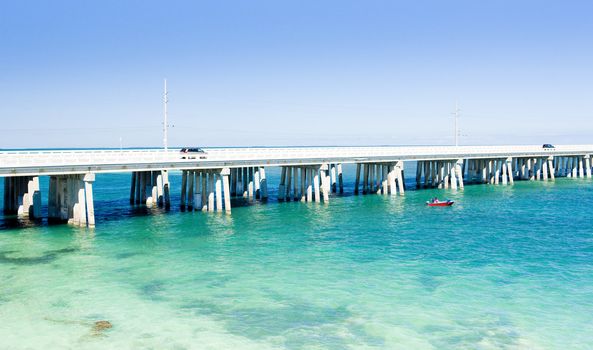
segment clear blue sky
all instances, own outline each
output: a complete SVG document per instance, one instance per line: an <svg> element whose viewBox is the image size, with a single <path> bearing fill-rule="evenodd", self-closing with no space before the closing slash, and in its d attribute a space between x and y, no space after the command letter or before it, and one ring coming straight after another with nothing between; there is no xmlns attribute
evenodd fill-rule
<svg viewBox="0 0 593 350"><path fill-rule="evenodd" d="M168 78L170 93L170 145L237 146L257 145L450 144L453 138L452 112L456 99L460 102L463 144L530 143L593 143L593 1L320 1L120 1L2 1L0 12L0 133L0 148L25 147L119 147L121 136L125 146L161 146L162 78Z"/></svg>

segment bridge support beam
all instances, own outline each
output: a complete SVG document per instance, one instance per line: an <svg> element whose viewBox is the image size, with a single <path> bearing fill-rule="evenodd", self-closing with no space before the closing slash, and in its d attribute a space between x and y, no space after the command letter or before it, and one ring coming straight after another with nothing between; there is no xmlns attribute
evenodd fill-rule
<svg viewBox="0 0 593 350"><path fill-rule="evenodd" d="M342 164L340 163L338 164L337 165L337 172L338 190L341 195L343 192L343 173Z"/></svg>
<svg viewBox="0 0 593 350"><path fill-rule="evenodd" d="M337 191L337 165L335 164L329 164L329 172L330 180L331 192L336 193Z"/></svg>
<svg viewBox="0 0 593 350"><path fill-rule="evenodd" d="M464 188L464 163L463 159L459 159L454 163L456 176L458 182L459 188L462 189Z"/></svg>
<svg viewBox="0 0 593 350"><path fill-rule="evenodd" d="M558 176L562 176L565 167L563 166L564 160L560 157L549 156L545 157L527 158L523 157L514 159L509 157L506 162L508 170L508 180L510 184L513 184L515 179L519 180L542 181L554 180ZM514 163L516 168L512 168Z"/></svg>
<svg viewBox="0 0 593 350"><path fill-rule="evenodd" d="M195 210L211 212L222 212L231 213L231 180L230 182L231 170L227 168L220 169L192 170L182 170L182 178L181 209L191 211Z"/></svg>
<svg viewBox="0 0 593 350"><path fill-rule="evenodd" d="M436 187L444 189L456 189L464 187L463 172L463 159L453 160L420 161L417 163L416 182L417 186L422 187ZM397 172L401 174L402 179L401 182L401 194L404 190L403 167L403 162L397 162L400 163L402 168Z"/></svg>
<svg viewBox="0 0 593 350"><path fill-rule="evenodd" d="M50 181L48 201L48 219L51 221L66 221L72 225L79 226L94 227L95 223L94 208L93 191L92 187L95 180L95 174L91 173L85 174L51 176Z"/></svg>
<svg viewBox="0 0 593 350"><path fill-rule="evenodd" d="M11 215L18 215L19 217L40 218L41 216L41 194L39 188L39 176L20 176L18 177L4 177L4 213Z"/></svg>
<svg viewBox="0 0 593 350"><path fill-rule="evenodd" d="M321 202L328 203L330 199L330 194L332 190L331 179L331 167L327 164L322 164L318 165L294 166L283 166L281 169L281 175L278 194L278 201L289 201L291 200L305 202ZM336 178L337 180L340 168L336 165ZM335 184L338 185L339 179Z"/></svg>
<svg viewBox="0 0 593 350"><path fill-rule="evenodd" d="M156 206L170 208L170 187L167 170L158 170L156 171L149 171L133 172L131 177L130 198L130 203L132 204L145 205L149 207ZM187 177L183 179L187 182ZM184 181L183 183L187 185Z"/></svg>
<svg viewBox="0 0 593 350"><path fill-rule="evenodd" d="M591 177L591 171L592 173L591 164L591 157L588 153L584 155L580 155L560 156L554 157L550 156L553 160L552 164L555 165L553 169L555 176L559 177L576 178L586 178Z"/></svg>
<svg viewBox="0 0 593 350"><path fill-rule="evenodd" d="M268 196L266 175L264 167L242 167L238 168L233 168L229 170L229 177L230 197L242 197L251 201L258 199L262 200L266 200Z"/></svg>
<svg viewBox="0 0 593 350"><path fill-rule="evenodd" d="M368 163L357 164L357 180L355 184L355 194L359 194L359 189L361 170L362 167L362 194L378 194L382 195L397 194L403 195L405 191L403 180L404 178L403 173L404 161L398 161L394 162Z"/></svg>
<svg viewBox="0 0 593 350"><path fill-rule="evenodd" d="M514 176L513 159L510 157L505 160L506 162L507 171L508 181L509 184L512 185L514 184Z"/></svg>

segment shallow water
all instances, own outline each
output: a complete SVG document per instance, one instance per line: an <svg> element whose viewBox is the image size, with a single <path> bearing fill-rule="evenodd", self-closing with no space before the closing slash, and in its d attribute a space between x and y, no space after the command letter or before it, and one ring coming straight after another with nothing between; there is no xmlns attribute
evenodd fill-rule
<svg viewBox="0 0 593 350"><path fill-rule="evenodd" d="M588 349L593 343L593 228L592 224L593 181L560 179L552 183L520 182L512 186L468 186L462 191L419 190L393 197L348 195L332 197L330 204L274 203L234 206L232 215L134 209L127 202L129 175L98 175L95 190L97 226L93 231L43 223L30 226L6 218L0 224L0 349L52 348L95 349L113 348L196 349L566 349ZM451 208L426 208L424 201L436 195L458 201ZM114 328L93 333L93 322L108 319ZM276 187L277 173L271 169L270 191ZM172 175L173 189L178 188L178 175Z"/></svg>

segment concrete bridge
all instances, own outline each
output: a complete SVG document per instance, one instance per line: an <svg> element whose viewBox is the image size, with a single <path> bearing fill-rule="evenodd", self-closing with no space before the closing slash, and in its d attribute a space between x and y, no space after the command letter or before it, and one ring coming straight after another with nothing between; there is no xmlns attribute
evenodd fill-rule
<svg viewBox="0 0 593 350"><path fill-rule="evenodd" d="M561 177L591 177L591 159L593 145L561 145L551 149L540 146L485 146L357 147L225 148L204 149L206 159L183 159L178 150L90 150L0 151L0 177L4 178L4 214L39 218L41 214L41 194L39 188L39 176L49 176L48 219L83 226L94 226L93 182L97 173L131 172L130 203L136 205L171 206L168 172L174 170L182 171L181 208L189 210L231 212L231 197L244 197L249 200L268 199L266 167L282 167L278 196L279 200L297 200L307 202L329 202L330 192L343 192L342 164L356 164L354 194L404 195L405 189L404 162L416 162L416 188L462 189L468 183L507 185L519 180L546 181Z"/></svg>

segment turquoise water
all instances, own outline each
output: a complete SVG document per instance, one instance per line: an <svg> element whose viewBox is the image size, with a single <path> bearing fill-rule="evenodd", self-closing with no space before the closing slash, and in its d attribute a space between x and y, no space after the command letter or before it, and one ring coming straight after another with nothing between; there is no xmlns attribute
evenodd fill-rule
<svg viewBox="0 0 593 350"><path fill-rule="evenodd" d="M469 186L458 192L434 190L408 191L404 197L352 196L333 197L329 205L273 202L234 207L232 215L134 209L127 204L129 175L99 175L95 186L97 226L94 230L76 229L66 225L15 227L13 219L0 221L0 349L70 348L75 349L229 349L590 349L593 345L593 181L560 179L553 183L520 182L512 186ZM424 201L436 195L458 201L452 208L426 208ZM109 320L114 327L98 333L91 329L96 320ZM273 191L278 172L270 171ZM173 188L179 180L175 174Z"/></svg>

